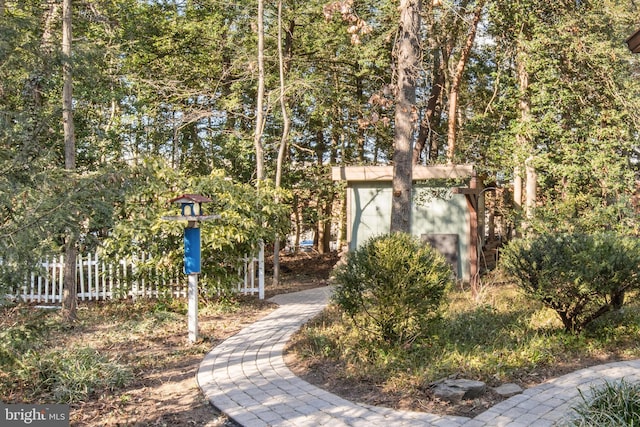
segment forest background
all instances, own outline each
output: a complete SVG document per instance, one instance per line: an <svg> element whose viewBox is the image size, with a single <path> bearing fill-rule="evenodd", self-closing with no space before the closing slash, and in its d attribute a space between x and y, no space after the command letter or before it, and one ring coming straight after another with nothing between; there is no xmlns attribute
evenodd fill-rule
<svg viewBox="0 0 640 427"><path fill-rule="evenodd" d="M640 64L624 43L640 24L637 4L626 1L477 0L393 1L346 0L262 1L176 0L20 1L0 0L0 221L1 290L13 287L45 254L100 249L110 256L130 256L141 251L151 254L149 268L180 265L182 225L160 220L172 208L168 200L187 191L209 195L214 201L208 209L221 215L220 221L203 225L205 282L213 290L234 274L234 262L262 240L273 245L290 235L295 246L306 231L313 231L318 251L325 253L339 236L341 187L330 180L330 165L389 164L398 152L398 120L409 120L411 164L473 163L486 183L512 189L504 215L517 225L523 217L532 228L640 233L633 204L639 166ZM397 115L399 79L409 71L414 98L404 119ZM412 41L416 58L407 66L399 53L404 39ZM409 7L419 16L408 28L403 14ZM71 110L73 146L69 145L68 115ZM63 29L73 30L65 45ZM66 83L72 83L73 93L63 91Z"/></svg>

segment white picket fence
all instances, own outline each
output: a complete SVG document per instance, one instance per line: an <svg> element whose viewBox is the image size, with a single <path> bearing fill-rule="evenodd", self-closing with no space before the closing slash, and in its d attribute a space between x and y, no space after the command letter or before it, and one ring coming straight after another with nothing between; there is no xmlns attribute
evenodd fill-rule
<svg viewBox="0 0 640 427"><path fill-rule="evenodd" d="M178 267L170 275L165 272L155 274L155 280L133 279L138 266L146 260L146 255L137 256L127 260L122 260L117 263L109 263L99 257L98 253L77 256L77 274L78 282L77 297L79 301L101 300L121 298L157 297L170 294L176 297L187 297L187 278ZM43 274L32 273L20 290L13 297L29 303L46 303L54 304L62 302L64 269L64 255L42 262ZM247 295L258 295L260 299L264 299L264 247L261 243L259 255L255 256L245 256L242 260L244 265L239 268L237 291Z"/></svg>
<svg viewBox="0 0 640 427"><path fill-rule="evenodd" d="M238 282L238 291L246 295L255 295L257 292L260 300L264 299L264 278L265 274L264 261L264 244L261 240L259 243L259 250L257 256L247 257L246 255L242 260L244 265L239 269L238 274L242 279L242 280Z"/></svg>

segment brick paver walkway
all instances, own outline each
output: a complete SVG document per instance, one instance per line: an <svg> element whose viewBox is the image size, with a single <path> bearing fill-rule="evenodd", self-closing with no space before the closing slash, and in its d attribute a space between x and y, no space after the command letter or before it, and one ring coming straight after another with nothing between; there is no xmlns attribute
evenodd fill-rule
<svg viewBox="0 0 640 427"><path fill-rule="evenodd" d="M351 402L312 385L295 376L285 365L282 354L286 342L306 321L321 311L326 305L332 289L326 287L276 296L270 300L280 304L279 308L214 348L202 361L197 376L198 385L212 404L236 422L246 427L279 426L305 427L330 426L394 427L401 426L480 427L484 426L503 427L551 426L566 417L579 398L579 390L588 391L591 385L624 378L628 381L640 381L640 360L612 363L583 369L547 382L501 402L474 418L438 415L418 412L400 411Z"/></svg>

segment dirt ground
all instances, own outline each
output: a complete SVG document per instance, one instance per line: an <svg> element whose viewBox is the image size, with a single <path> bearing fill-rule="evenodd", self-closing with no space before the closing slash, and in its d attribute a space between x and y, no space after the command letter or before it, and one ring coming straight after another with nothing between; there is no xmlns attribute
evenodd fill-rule
<svg viewBox="0 0 640 427"><path fill-rule="evenodd" d="M238 311L215 316L199 316L200 331L205 341L191 346L186 342L184 329L177 330L173 333L164 334L161 342L132 342L127 352L135 352L137 359L149 359L148 368L136 374L136 381L125 390L120 390L113 394L106 394L94 400L72 405L71 418L73 426L101 427L106 426L188 426L231 427L236 425L214 409L203 396L196 384L195 377L198 367L204 356L211 348L268 313L276 307L272 304L256 302L254 297L253 302L245 305ZM292 292L326 285L332 267L337 259L336 254L320 255L313 253L302 253L295 256L282 256L281 284L276 287L267 285L265 290L266 298L278 294ZM267 270L267 277L273 273Z"/></svg>
<svg viewBox="0 0 640 427"><path fill-rule="evenodd" d="M120 355L123 362L135 358L135 381L124 390L108 391L85 402L71 405L71 425L92 427L115 426L185 426L238 427L234 423L216 411L202 395L195 381L197 369L205 354L216 345L274 309L274 305L252 297L245 300L236 311L219 314L200 315L199 322L202 341L193 345L186 342L185 326L181 320L169 330L132 339L127 348L115 347L107 342L102 343L88 342L83 344L99 347L100 351L112 355ZM429 390L409 395L401 390L383 393L375 384L350 382L341 377L339 366L315 364L299 360L287 353L286 360L292 371L309 382L353 401L394 408L473 417L501 400L499 396L489 393L478 399L454 405L434 399ZM313 253L302 253L296 256L282 256L282 283L277 287L266 285L266 297L327 285L332 266L337 262L337 255L320 255ZM521 384L528 387L579 368L609 361L604 360L579 360L569 366L558 366L543 372L537 372L535 377L522 379ZM91 339L92 333L85 333L83 339Z"/></svg>
<svg viewBox="0 0 640 427"><path fill-rule="evenodd" d="M183 328L158 343L132 343L130 350L157 361L149 364L149 369L137 374L137 382L126 390L72 407L72 425L93 427L112 426L185 426L238 427L235 423L219 413L206 401L196 384L195 377L200 362L211 348L274 309L274 305L253 298L239 311L216 316L200 316L199 323L201 333L206 339L202 342L192 346L190 351L185 351L186 342ZM285 354L285 360L291 370L306 381L353 401L399 409L474 417L503 399L492 391L477 399L464 401L454 404L434 399L429 389L410 394L399 390L383 392L376 384L349 381L341 375L339 366L299 360L292 354ZM330 272L338 259L337 255L320 255L313 253L303 253L296 256L282 256L281 284L276 287L267 285L265 292L267 298L277 294L292 292L327 285ZM580 360L570 366L557 366L519 381L522 386L529 387L582 367L604 362L608 360ZM267 278L273 273L267 270Z"/></svg>

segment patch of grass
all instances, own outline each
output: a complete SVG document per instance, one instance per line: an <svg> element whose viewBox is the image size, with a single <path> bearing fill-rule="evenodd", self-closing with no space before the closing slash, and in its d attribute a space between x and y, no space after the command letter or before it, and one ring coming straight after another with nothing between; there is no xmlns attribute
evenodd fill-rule
<svg viewBox="0 0 640 427"><path fill-rule="evenodd" d="M564 373L561 369L577 369L590 360L596 361L620 358L640 357L640 346L637 340L640 330L640 302L629 305L622 311L611 313L593 324L580 335L567 333L552 311L527 298L512 285L500 285L486 291L482 302L474 301L467 292L453 291L447 295L447 308L438 321L431 325L425 338L414 341L411 345L395 348L366 343L371 341L360 335L365 332L354 330L336 307L330 308L301 331L293 340L289 350L297 353L300 358L325 360L344 367L344 376L355 376L361 379L408 390L451 375L457 375L484 381L491 386L506 382L519 382L524 384Z"/></svg>
<svg viewBox="0 0 640 427"><path fill-rule="evenodd" d="M607 427L630 426L640 426L640 384L634 384L622 380L618 382L607 382L603 385L598 387L592 387L587 395L581 394L582 403L573 408L576 414L575 418L566 423L567 426L583 427L590 426Z"/></svg>
<svg viewBox="0 0 640 427"><path fill-rule="evenodd" d="M58 312L42 311L26 305L0 308L0 400L7 402L45 402L70 403L85 402L101 395L115 393L141 378L137 377L149 369L156 370L179 363L182 359L204 354L212 345L206 339L198 345L187 346L186 301L178 299L139 299L102 302L80 303L77 322L72 325L63 324ZM219 303L207 301L205 311L225 313L245 310L249 313L263 306L225 300ZM205 339L207 327L203 324L200 329Z"/></svg>
<svg viewBox="0 0 640 427"><path fill-rule="evenodd" d="M326 329L332 325L337 324L336 320L339 316L339 312L335 306L330 306L314 319L314 321L301 329L294 339L298 344L296 347L298 352L304 357L319 355L322 357L328 357L337 356L336 350L339 343L331 338L338 333L337 331L330 334L323 333Z"/></svg>
<svg viewBox="0 0 640 427"><path fill-rule="evenodd" d="M66 350L56 350L47 352L40 355L33 354L30 359L31 365L22 370L23 379L35 395L48 396L53 402L64 403L73 403L85 400L97 391L113 390L124 386L133 380L133 374L130 368L106 357L93 348L86 347Z"/></svg>
<svg viewBox="0 0 640 427"><path fill-rule="evenodd" d="M238 311L242 306L242 299L237 296L225 296L215 299L207 298L202 301L200 310L204 314L217 314L232 313Z"/></svg>

